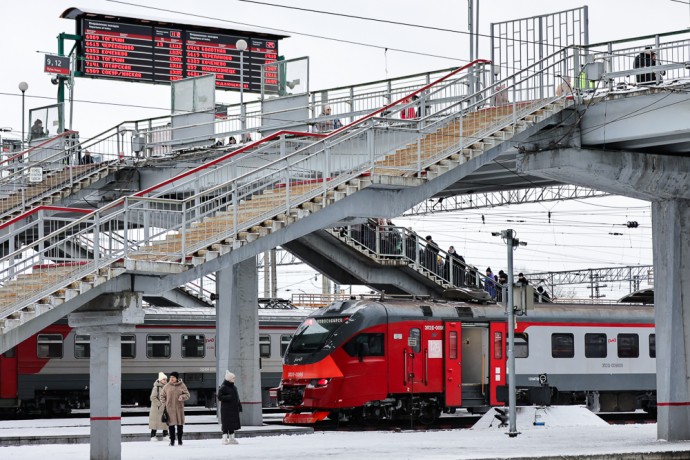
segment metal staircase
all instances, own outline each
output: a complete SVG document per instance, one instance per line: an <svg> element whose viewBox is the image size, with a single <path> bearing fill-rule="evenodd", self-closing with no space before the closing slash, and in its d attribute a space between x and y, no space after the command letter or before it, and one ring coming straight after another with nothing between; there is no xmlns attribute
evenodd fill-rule
<svg viewBox="0 0 690 460"><path fill-rule="evenodd" d="M317 229L328 227L347 217L347 206L339 206L366 189L382 187L415 187L442 177L444 173L499 146L530 125L549 118L571 102L544 85L544 73L572 66L566 49L550 56L536 68L530 68L470 95L468 82L486 73L486 61L478 61L457 70L409 95L420 95L419 105L407 98L395 101L307 146L281 133L148 189L116 201L71 222L0 259L0 352L13 345L21 335L15 330L61 305L54 315L69 313L107 288L116 289L119 275L125 274L164 277L194 269L198 275L222 262L205 265L217 258L230 265L235 251L246 259L264 250L258 242L269 236L275 246ZM78 236L97 242L89 256L79 260L62 260L63 246ZM512 103L497 107L491 105L498 86L511 94ZM409 108L429 106L433 109L410 120L400 117ZM23 232L37 231L35 221L21 228ZM175 191L192 189L197 193L177 195Z"/></svg>

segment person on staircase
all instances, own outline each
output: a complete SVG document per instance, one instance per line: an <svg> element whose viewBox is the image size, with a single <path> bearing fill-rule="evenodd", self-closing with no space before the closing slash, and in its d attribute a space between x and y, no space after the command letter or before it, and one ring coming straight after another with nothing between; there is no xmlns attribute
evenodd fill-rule
<svg viewBox="0 0 690 460"><path fill-rule="evenodd" d="M218 399L221 405L220 407L222 436L222 444L239 444L235 438L235 431L241 428L239 412L242 412L242 407L235 381L236 375L226 369L225 378L218 390Z"/></svg>
<svg viewBox="0 0 690 460"><path fill-rule="evenodd" d="M150 397L151 404L149 416L149 428L151 431L151 441L161 440L168 436L168 425L162 421L162 417L164 410L164 406L160 399L160 395L163 388L167 382L167 376L162 372L158 372L158 379L154 382L152 391ZM156 436L157 430L162 430L163 434L163 438L159 439Z"/></svg>
<svg viewBox="0 0 690 460"><path fill-rule="evenodd" d="M178 372L171 372L169 378L169 382L164 386L160 396L161 401L167 410L169 417L169 422L168 420L170 439L170 446L174 446L176 437L179 445L183 445L183 428L185 420L184 411L184 402L190 398L190 394L185 384L179 377Z"/></svg>

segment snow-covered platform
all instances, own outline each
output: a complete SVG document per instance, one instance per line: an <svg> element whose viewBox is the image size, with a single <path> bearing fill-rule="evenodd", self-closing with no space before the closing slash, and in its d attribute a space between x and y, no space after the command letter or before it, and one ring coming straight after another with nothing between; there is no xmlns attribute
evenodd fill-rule
<svg viewBox="0 0 690 460"><path fill-rule="evenodd" d="M90 440L90 423L88 418L81 419L56 419L16 420L0 421L0 446L24 446L48 444L88 444ZM220 428L214 415L187 415L184 432L184 441L220 439ZM258 427L246 427L236 432L236 438L258 437L314 433L311 427L300 427L277 425L265 425ZM148 417L128 417L122 419L122 442L136 442L145 441L151 443L150 431L148 427ZM156 444L167 444L167 439L162 438L162 434L159 430Z"/></svg>
<svg viewBox="0 0 690 460"><path fill-rule="evenodd" d="M239 445L222 445L214 416L191 416L185 431L203 433L209 437L197 440L191 435L182 446L169 447L165 442L149 442L143 417L139 426L129 418L124 420L123 433L142 435L142 442L122 442L122 459L137 460L164 458L168 460L206 460L236 458L247 460L267 460L305 458L327 458L331 460L372 459L419 459L452 460L480 459L543 460L611 460L636 459L653 460L690 458L690 442L673 442L657 441L656 424L608 425L589 412L575 408L552 407L544 409L527 408L518 410L517 423L518 436L511 438L492 413L486 414L472 429L412 431L319 432L303 436L280 435L268 437L239 437ZM79 434L88 437L88 425L77 426L76 420L40 420L42 421L0 422L0 446L4 446L8 436L35 437ZM31 459L70 460L89 457L89 444L71 444L65 439L61 444L0 447L0 458L15 459Z"/></svg>

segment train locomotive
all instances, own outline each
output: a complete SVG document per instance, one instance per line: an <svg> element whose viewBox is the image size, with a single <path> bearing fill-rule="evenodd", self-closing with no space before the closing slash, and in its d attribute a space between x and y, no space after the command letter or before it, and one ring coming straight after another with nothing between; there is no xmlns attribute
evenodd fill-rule
<svg viewBox="0 0 690 460"><path fill-rule="evenodd" d="M121 334L122 388L121 397L123 405L148 407L151 388L158 372L178 371L191 392L190 405L215 406L216 376L215 307L195 307L146 307L144 324L136 326L134 332ZM9 414L37 414L47 416L67 414L73 409L89 408L89 369L90 353L89 336L79 334L62 320L42 330L0 356L0 411ZM288 301L260 299L259 318L259 349L261 370L262 404L269 407L273 401L269 390L279 384L282 367L282 356L296 328L313 309L296 308Z"/></svg>
<svg viewBox="0 0 690 460"><path fill-rule="evenodd" d="M463 408L473 413L483 413L491 407L507 404L507 327L505 307L501 305L429 300L355 299L334 303L313 313L298 327L285 355L281 382L278 392L278 404L288 411L284 423L306 424L319 422L327 417L344 421L374 422L384 419L416 419L423 423L432 423L441 413ZM572 305L543 303L518 318L515 330L516 383L518 404L589 404L590 408L606 411L656 410L654 310L652 306L618 305Z"/></svg>

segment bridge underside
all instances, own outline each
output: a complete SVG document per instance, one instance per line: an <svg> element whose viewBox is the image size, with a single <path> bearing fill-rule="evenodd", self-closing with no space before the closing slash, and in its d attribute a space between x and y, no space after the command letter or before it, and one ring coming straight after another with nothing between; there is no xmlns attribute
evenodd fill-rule
<svg viewBox="0 0 690 460"><path fill-rule="evenodd" d="M690 254L690 157L682 155L656 154L602 150L567 148L526 153L519 158L518 166L520 171L560 181L565 181L614 193L651 201L652 207L656 336L662 337L656 350L658 418L658 435L660 439L675 440L690 439L690 389L687 378L690 373L690 267Z"/></svg>

